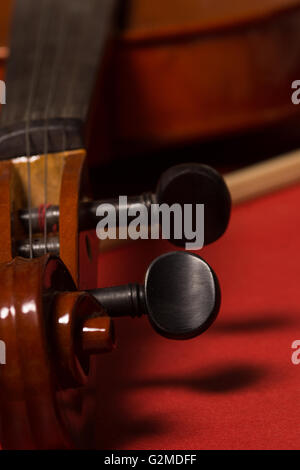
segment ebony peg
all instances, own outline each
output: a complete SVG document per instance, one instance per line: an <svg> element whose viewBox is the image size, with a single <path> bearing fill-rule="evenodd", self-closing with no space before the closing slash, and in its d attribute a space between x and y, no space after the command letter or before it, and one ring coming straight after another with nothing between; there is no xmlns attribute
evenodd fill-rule
<svg viewBox="0 0 300 470"><path fill-rule="evenodd" d="M196 163L189 163L175 166L163 173L159 179L155 193L145 193L139 196L131 196L127 198L126 205L120 206L118 198L106 201L81 202L79 209L79 230L86 230L93 229L101 219L96 213L98 206L102 204L109 204L114 207L117 215L117 225L120 225L120 213L133 208L139 211L142 206L151 211L151 204L169 204L167 205L179 204L183 209L185 204L191 204L193 208L193 221L197 204L204 204L204 244L212 243L222 236L226 229L229 221L231 209L231 198L225 182L221 175L209 166ZM56 232L59 224L59 206L49 206L46 211L40 209L33 209L31 213L33 231L43 233L45 220L46 217L49 233L55 227ZM177 246L183 247L189 240L185 236L185 232L182 228L182 238L176 239L174 235L174 228L170 229L170 241ZM20 211L20 218L26 229L28 225L29 215L27 211ZM128 216L126 220L129 224L133 218Z"/></svg>
<svg viewBox="0 0 300 470"><path fill-rule="evenodd" d="M157 202L160 204L165 203L171 205L177 203L183 207L186 204L193 204L193 220L195 220L195 208L196 204L204 204L204 245L212 243L221 237L226 230L229 222L231 211L231 197L227 186L222 176L215 170L209 166L197 163L187 163L172 167L162 174L157 186L156 195ZM171 236L170 241L177 246L184 247L188 240L184 238L178 240Z"/></svg>
<svg viewBox="0 0 300 470"><path fill-rule="evenodd" d="M89 292L100 302L110 317L122 317L126 316L139 317L146 314L152 326L160 335L172 339L190 339L203 333L215 320L220 307L220 290L217 278L211 267L201 258L197 255L189 252L174 252L161 256L152 262L147 271L144 285L134 284L93 290Z"/></svg>

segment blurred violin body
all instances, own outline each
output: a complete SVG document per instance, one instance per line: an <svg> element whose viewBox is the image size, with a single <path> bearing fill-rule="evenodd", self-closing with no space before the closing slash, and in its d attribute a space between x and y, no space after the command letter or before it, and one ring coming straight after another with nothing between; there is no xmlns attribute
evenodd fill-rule
<svg viewBox="0 0 300 470"><path fill-rule="evenodd" d="M13 5L12 0L4 0L1 5L0 26L0 79L3 79L4 75L4 69L9 53L9 33L11 24L12 10Z"/></svg>
<svg viewBox="0 0 300 470"><path fill-rule="evenodd" d="M134 151L205 140L252 130L258 130L293 117L298 118L300 109L291 103L291 83L300 76L300 2L296 0L257 0L238 2L234 0L176 0L130 0L117 45L111 92L113 134L116 152L120 154Z"/></svg>

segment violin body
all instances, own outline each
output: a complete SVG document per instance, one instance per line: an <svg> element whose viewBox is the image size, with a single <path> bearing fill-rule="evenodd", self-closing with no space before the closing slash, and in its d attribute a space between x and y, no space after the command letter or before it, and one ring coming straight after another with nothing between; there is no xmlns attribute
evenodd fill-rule
<svg viewBox="0 0 300 470"><path fill-rule="evenodd" d="M167 0L162 3L158 0L133 0L128 3L127 13L117 42L114 68L110 74L113 136L113 150L118 156L173 146L177 144L197 142L264 129L293 118L298 122L299 108L291 103L291 84L300 74L300 28L300 5L298 0L281 0L245 1L241 2L218 0L208 2L200 0L188 0L184 2Z"/></svg>

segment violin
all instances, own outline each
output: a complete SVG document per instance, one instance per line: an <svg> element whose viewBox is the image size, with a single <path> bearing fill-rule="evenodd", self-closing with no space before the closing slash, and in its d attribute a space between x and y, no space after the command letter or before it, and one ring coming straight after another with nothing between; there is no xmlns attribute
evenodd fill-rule
<svg viewBox="0 0 300 470"><path fill-rule="evenodd" d="M219 312L221 299L219 282L212 268L198 254L178 250L155 259L147 270L144 285L135 284L97 289L96 268L99 244L94 233L97 221L96 207L102 202L92 200L88 190L87 156L84 127L88 117L97 75L112 31L118 2L114 0L101 1L95 0L15 0L10 46L10 55L6 68L7 104L2 106L0 116L0 177L1 181L0 204L0 341L6 348L6 362L0 366L0 442L3 449L72 449L81 447L83 419L82 411L89 375L91 358L99 354L110 352L115 348L114 318L147 316L151 325L160 335L172 339L188 339L200 335L210 327ZM160 177L156 191L129 200L127 210L145 203L148 208L154 202L181 205L202 202L205 206L205 243L212 243L222 236L228 225L231 205L230 196L224 180L214 169L198 163L185 164L170 169ZM177 247L186 242L170 238ZM116 201L111 201L117 211L121 210Z"/></svg>

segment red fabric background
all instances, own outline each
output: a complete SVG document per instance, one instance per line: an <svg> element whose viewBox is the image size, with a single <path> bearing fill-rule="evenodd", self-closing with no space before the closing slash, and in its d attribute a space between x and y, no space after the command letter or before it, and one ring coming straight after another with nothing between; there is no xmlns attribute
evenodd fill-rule
<svg viewBox="0 0 300 470"><path fill-rule="evenodd" d="M147 320L119 320L116 324L118 348L113 354L103 356L97 360L102 373L97 375L98 402L96 412L93 417L96 424L96 442L90 443L98 448L123 449L294 449L300 448L300 419L299 406L300 366L291 364L292 342L300 337L300 297L299 293L300 275L300 186L287 190L238 207L234 209L229 230L224 238L200 253L214 268L220 279L223 294L222 309L214 326L201 337L187 342L174 342L159 337L151 329ZM99 285L103 286L141 280L149 262L165 250L173 250L167 242L139 242L113 252L99 257Z"/></svg>

